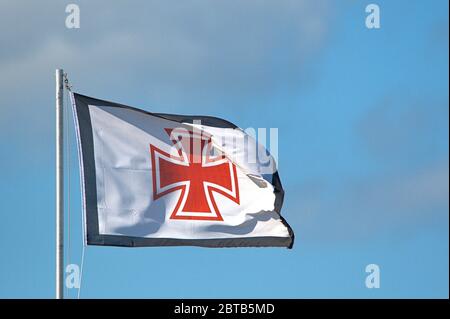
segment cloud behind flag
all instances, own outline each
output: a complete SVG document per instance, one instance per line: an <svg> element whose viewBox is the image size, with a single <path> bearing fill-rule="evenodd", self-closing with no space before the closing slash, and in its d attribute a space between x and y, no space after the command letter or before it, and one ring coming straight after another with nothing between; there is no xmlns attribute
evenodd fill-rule
<svg viewBox="0 0 450 319"><path fill-rule="evenodd" d="M87 244L121 246L149 246L260 247L268 246L293 247L294 232L280 214L284 193L273 157L266 154L266 160L262 164L258 157L267 151L250 136L230 122L218 118L206 116L187 116L153 113L124 105L96 99L74 93L72 97L80 160L86 238Z"/></svg>

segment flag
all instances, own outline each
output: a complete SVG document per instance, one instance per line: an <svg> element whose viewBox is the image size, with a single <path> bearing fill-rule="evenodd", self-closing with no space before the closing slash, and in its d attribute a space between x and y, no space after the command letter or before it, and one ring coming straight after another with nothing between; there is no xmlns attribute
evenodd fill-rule
<svg viewBox="0 0 450 319"><path fill-rule="evenodd" d="M147 112L141 109L71 93L80 164L85 240L90 245L125 246L131 247L152 246L250 247L278 246L292 248L294 235L292 230L280 213L284 194L274 159L261 144L252 136L228 121L211 116L188 116ZM266 158L264 162L259 159L260 155Z"/></svg>

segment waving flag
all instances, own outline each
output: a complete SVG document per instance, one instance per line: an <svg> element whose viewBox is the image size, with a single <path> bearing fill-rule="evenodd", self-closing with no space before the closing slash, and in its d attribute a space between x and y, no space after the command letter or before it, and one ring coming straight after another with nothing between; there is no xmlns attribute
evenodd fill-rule
<svg viewBox="0 0 450 319"><path fill-rule="evenodd" d="M210 247L279 246L292 248L294 236L291 229L280 213L284 194L273 157L252 137L228 121L208 116L187 116L153 113L123 105L92 98L75 93L72 97L80 160L86 242L91 245L132 246L181 246L185 245ZM267 157L263 164L259 159L262 153Z"/></svg>

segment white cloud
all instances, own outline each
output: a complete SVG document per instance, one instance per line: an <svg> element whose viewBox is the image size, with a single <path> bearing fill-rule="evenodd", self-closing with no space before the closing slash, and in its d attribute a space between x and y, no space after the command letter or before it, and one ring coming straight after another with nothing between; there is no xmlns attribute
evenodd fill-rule
<svg viewBox="0 0 450 319"><path fill-rule="evenodd" d="M305 63L323 44L328 28L330 10L327 1L260 1L254 2L230 1L216 2L195 0L179 2L153 2L143 1L130 5L126 3L94 2L80 1L81 29L69 30L64 27L64 7L53 2L42 2L25 5L17 2L6 2L2 7L0 18L3 34L1 39L5 48L0 56L0 71L2 84L8 83L8 87L22 87L25 80L14 75L26 68L29 78L42 79L51 67L59 62L83 79L83 72L97 73L99 66L106 82L125 73L139 79L142 88L161 88L169 94L183 96L189 91L196 95L212 95L219 98L232 94L247 95L261 94L261 89L269 90L284 79L297 78ZM21 24L12 20L20 17Z"/></svg>
<svg viewBox="0 0 450 319"><path fill-rule="evenodd" d="M170 105L206 105L213 108L226 100L235 101L236 107L244 107L247 99L262 99L281 86L297 90L307 61L316 55L324 44L332 15L328 0L312 1L219 1L194 0L190 1L140 1L136 2L78 1L81 11L81 28L69 30L64 25L65 18L64 3L49 1L30 2L4 1L0 4L0 21L2 49L0 55L0 132L7 132L18 118L24 119L25 113L32 120L22 134L50 133L51 117L38 116L43 112L51 114L53 106L54 72L55 67L65 67L78 91L113 100L133 102L135 96L148 97L149 102L167 107L165 111L170 111Z"/></svg>

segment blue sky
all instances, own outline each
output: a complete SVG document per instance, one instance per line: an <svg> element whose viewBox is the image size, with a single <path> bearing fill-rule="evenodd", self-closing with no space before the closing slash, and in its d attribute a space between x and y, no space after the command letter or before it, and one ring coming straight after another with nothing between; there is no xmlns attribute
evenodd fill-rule
<svg viewBox="0 0 450 319"><path fill-rule="evenodd" d="M81 29L65 29L65 1L1 1L0 7L0 129L2 178L0 184L2 222L1 227L0 298L54 298L54 69L63 66L77 92L158 112L215 115L229 120L243 127L279 127L279 171L286 193L283 214L296 232L295 249L209 249L180 247L129 249L106 247L87 247L81 297L209 298L213 297L324 298L449 297L448 101L448 1L376 1L381 10L381 29L370 30L365 27L365 7L370 1L298 1L135 1L131 2L75 1L81 8ZM80 204L78 170L73 128L70 121L70 170L70 262L79 263L81 255ZM365 265L377 263L381 271L381 288L372 290L365 287ZM70 290L67 297L76 297L76 291Z"/></svg>

